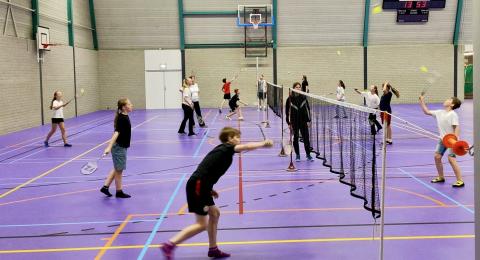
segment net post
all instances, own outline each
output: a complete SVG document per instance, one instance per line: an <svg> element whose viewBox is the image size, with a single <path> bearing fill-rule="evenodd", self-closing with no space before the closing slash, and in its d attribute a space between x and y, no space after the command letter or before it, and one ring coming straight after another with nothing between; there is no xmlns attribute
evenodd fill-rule
<svg viewBox="0 0 480 260"><path fill-rule="evenodd" d="M382 149L382 174L381 197L381 210L380 233L380 252L379 259L382 260L384 259L384 228L385 220L384 222L385 216L385 195L386 173L386 148L387 126L387 112L386 112L381 115L385 117L383 118L383 122Z"/></svg>
<svg viewBox="0 0 480 260"><path fill-rule="evenodd" d="M281 89L280 87L279 93L280 92L279 97L280 95L280 104L281 110L280 108L281 117L280 115L281 123L281 150L279 154L280 157L285 157L287 156L285 151L284 148L283 142L284 138L284 129L283 104L283 84ZM268 94L267 95L268 97Z"/></svg>

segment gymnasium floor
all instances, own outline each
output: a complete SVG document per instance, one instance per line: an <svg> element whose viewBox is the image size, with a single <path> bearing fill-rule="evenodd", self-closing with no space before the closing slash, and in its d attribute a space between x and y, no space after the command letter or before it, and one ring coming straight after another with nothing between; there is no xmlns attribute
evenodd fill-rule
<svg viewBox="0 0 480 260"><path fill-rule="evenodd" d="M219 129L226 125L240 126L243 140L262 140L258 128L252 123L261 121L260 113L253 109L245 110L246 122L228 121L215 110L203 110L209 128L195 130L199 133L196 137L179 136L177 132L181 110L134 111L130 116L133 128L132 139L124 181L126 192L132 195L131 199L106 198L98 191L112 165L110 158L100 161L98 171L89 176L82 176L79 171L84 162L97 158L102 152L112 132L112 111L101 111L65 121L73 148L64 148L58 140L49 148L42 148L42 142L50 126L39 127L0 137L0 259L136 259L147 242L155 225L160 227L143 259L162 259L157 245L194 220L193 216L185 213L184 183L204 155L218 143L217 136ZM339 183L336 175L330 173L317 161L295 163L299 171L292 174L284 170L288 165L288 159L278 157L281 130L280 120L270 114L271 128L265 129L266 136L276 141L275 148L252 151L241 155L242 181L239 180L239 155L232 166L215 188L222 193L216 203L222 211L219 227L220 248L232 254L232 259L377 259L379 242L371 237L379 234L370 213L363 209L361 200L351 197L347 186ZM433 161L434 141L394 128L394 145L388 147L385 246L385 259L473 259L474 246L473 201L473 157L466 156L459 158L467 187L453 190L450 185L454 180L450 166L446 165L447 180L445 184L430 185L430 180L436 173ZM177 259L206 259L208 236L204 233L186 242L176 250ZM422 114L418 105L395 105L392 110L401 117L436 132L435 121ZM467 100L459 110L463 139L472 142L473 118L473 103ZM244 202L239 205L239 183L241 183ZM239 206L243 206L244 214L239 214ZM59 139L58 132L53 138Z"/></svg>

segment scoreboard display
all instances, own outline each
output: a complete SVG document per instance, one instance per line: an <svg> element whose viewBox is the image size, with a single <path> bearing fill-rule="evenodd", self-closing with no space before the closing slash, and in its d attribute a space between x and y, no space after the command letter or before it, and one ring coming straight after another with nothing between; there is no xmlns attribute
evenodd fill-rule
<svg viewBox="0 0 480 260"><path fill-rule="evenodd" d="M446 0L439 0L417 1L395 0L383 0L382 8L388 10L397 10L397 23L417 23L428 22L429 13L429 9L441 8L445 8L446 4Z"/></svg>
<svg viewBox="0 0 480 260"><path fill-rule="evenodd" d="M396 9L394 10L401 9L420 9L424 8L429 9L434 9L436 8L441 9L445 8L446 4L446 0L440 0L418 1L413 1L391 0L383 0L383 3L382 8L385 9Z"/></svg>

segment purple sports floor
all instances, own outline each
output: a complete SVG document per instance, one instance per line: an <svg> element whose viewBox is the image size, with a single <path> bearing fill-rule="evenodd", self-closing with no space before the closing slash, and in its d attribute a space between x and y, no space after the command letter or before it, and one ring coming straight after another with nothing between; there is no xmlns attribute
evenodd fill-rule
<svg viewBox="0 0 480 260"><path fill-rule="evenodd" d="M249 122L259 122L263 119L255 109L247 109L244 116L248 122L227 121L218 111L203 109L208 128L195 128L199 135L190 137L177 134L181 110L136 110L130 116L132 123L132 145L128 152L128 161L124 179L124 190L133 196L129 199L106 198L98 191L112 166L111 159L105 158L99 162L99 169L91 176L80 175L82 164L99 157L112 133L113 112L101 111L67 120L66 125L72 148L64 148L57 131L51 147L45 149L41 144L51 125L34 128L0 137L0 259L137 259L145 245L150 245L143 259L162 259L158 245L179 230L194 221L194 217L186 212L184 184L204 155L218 143L216 136L222 127L229 125L241 128L243 141L262 140L258 127ZM285 171L289 161L287 157L279 157L281 131L280 120L270 113L271 128L265 129L265 134L276 142L274 148L252 151L236 157L230 169L216 186L221 196L215 203L222 209L218 237L220 249L232 254L231 259L378 259L379 251L379 228L375 226L370 212L364 210L362 201L350 196L349 187L338 182L337 176L329 172L319 161L307 162L302 152L302 162L295 163L299 171L291 173ZM463 189L455 189L450 186L455 181L450 165L445 164L447 182L443 184L431 184L430 179L436 175L433 157L436 141L393 127L394 144L388 147L385 229L385 259L463 259L474 259L473 156L458 157L466 185ZM176 259L207 259L208 238L205 232L176 248ZM435 119L422 115L419 105L397 105L392 108L397 115L436 133ZM459 110L462 137L471 143L473 127L473 102L465 102ZM240 189L243 194L243 214L239 214L239 201ZM157 234L151 234L155 226L159 227ZM242 168L242 182L238 168Z"/></svg>

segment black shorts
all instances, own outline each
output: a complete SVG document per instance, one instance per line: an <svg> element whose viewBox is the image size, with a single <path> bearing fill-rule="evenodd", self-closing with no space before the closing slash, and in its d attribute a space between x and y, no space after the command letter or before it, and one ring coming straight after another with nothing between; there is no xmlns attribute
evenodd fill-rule
<svg viewBox="0 0 480 260"><path fill-rule="evenodd" d="M230 100L231 99L231 95L229 92L228 94L224 94L223 98L226 99Z"/></svg>
<svg viewBox="0 0 480 260"><path fill-rule="evenodd" d="M235 111L239 106L237 105L229 104L229 106L231 110L231 111Z"/></svg>
<svg viewBox="0 0 480 260"><path fill-rule="evenodd" d="M52 124L58 124L64 122L64 119L62 118L52 118Z"/></svg>
<svg viewBox="0 0 480 260"><path fill-rule="evenodd" d="M259 92L257 93L258 99L262 100L265 99L266 99L266 93L264 92Z"/></svg>
<svg viewBox="0 0 480 260"><path fill-rule="evenodd" d="M189 179L186 186L187 203L188 203L189 212L204 216L208 214L208 210L207 206L211 206L215 205L211 192L212 191L212 187L200 179L192 176Z"/></svg>

